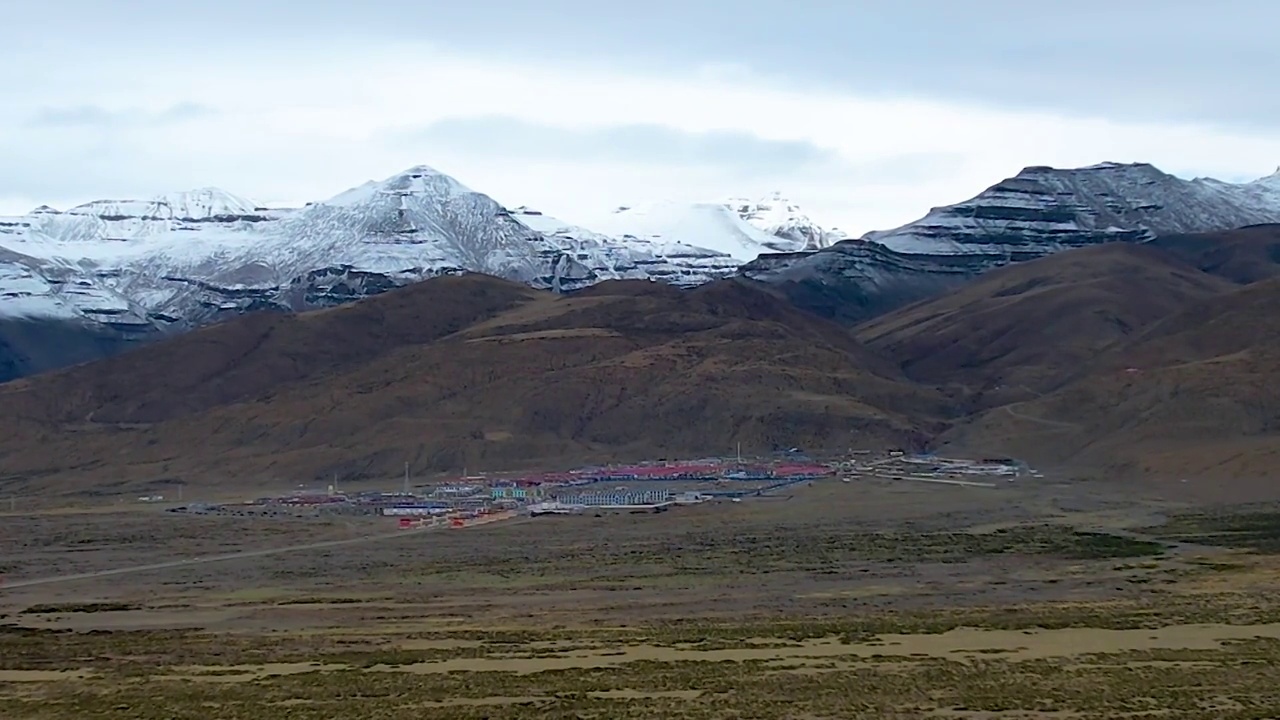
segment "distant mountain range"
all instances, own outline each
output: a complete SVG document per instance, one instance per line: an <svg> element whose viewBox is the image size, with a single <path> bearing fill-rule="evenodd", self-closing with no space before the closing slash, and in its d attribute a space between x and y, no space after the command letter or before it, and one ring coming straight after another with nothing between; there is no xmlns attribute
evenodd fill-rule
<svg viewBox="0 0 1280 720"><path fill-rule="evenodd" d="M524 207L510 210L431 167L419 166L298 209L271 209L214 188L165 195L151 200L96 201L61 212L43 206L22 217L0 218L0 380L113 353L135 341L163 336L258 310L292 311L337 305L435 276L480 272L544 289L572 292L609 279L653 280L686 287L737 274L777 286L803 307L852 322L947 289L987 269L1076 247L1114 241L1146 242L1157 235L1213 231L1280 220L1280 173L1251 183L1233 184L1208 179L1182 180L1144 164L1107 164L1072 170L1030 168L957 205L934 209L917 222L854 240L818 225L778 193L759 200L620 208L590 231Z"/></svg>
<svg viewBox="0 0 1280 720"><path fill-rule="evenodd" d="M930 210L923 218L893 230L870 232L857 241L845 241L813 253L762 255L739 271L745 276L780 286L796 303L827 315L855 322L958 285L994 267L1034 259L1068 249L1120 241L1144 243L1164 235L1211 232L1280 221L1280 172L1249 183L1234 184L1203 178L1185 181L1147 164L1106 163L1077 169L1030 167L963 202Z"/></svg>
<svg viewBox="0 0 1280 720"><path fill-rule="evenodd" d="M679 285L694 285L728 275L761 253L825 248L827 234L786 201L741 203L741 213L725 204L666 205L618 212L607 233L589 231L523 207L512 211L427 166L420 166L299 209L271 209L215 188L166 195L146 201L96 201L61 212L43 205L24 217L0 219L0 317L88 320L127 332L196 327L230 313L271 308L292 310L336 304L437 275L480 272L544 288L570 291L605 279L655 279Z"/></svg>

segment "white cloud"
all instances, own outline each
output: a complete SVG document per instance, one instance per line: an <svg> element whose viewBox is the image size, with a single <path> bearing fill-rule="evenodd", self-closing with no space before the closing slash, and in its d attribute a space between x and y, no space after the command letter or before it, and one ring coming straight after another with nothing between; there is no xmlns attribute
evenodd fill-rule
<svg viewBox="0 0 1280 720"><path fill-rule="evenodd" d="M1280 162L1280 137L1191 125L1106 121L911 98L865 97L753 75L740 65L694 67L681 76L482 59L450 54L429 46L333 47L321 52L302 45L280 45L267 55L260 48L155 58L106 57L89 64L46 56L36 82L0 70L0 80L13 89L14 100L0 116L0 212L21 212L42 201L64 205L105 196L150 194L190 186L214 184L263 202L314 200L415 164L431 164L509 205L528 204L581 223L615 205L668 197L704 199L782 190L827 222L854 232L895 225L922 215L931 206L959 201L1027 165L1078 166L1105 160L1152 162L1170 172L1236 177L1264 174ZM827 160L779 168L762 158L770 173L750 172L750 156L716 164L704 153L576 153L562 157L504 145L504 153L474 151L483 132L460 144L456 137L421 136L423 127L486 117L555 129L558 147L577 131L598 145L602 138L628 138L619 128L651 127L671 134L743 138L744 153L767 142L814 149ZM175 108L202 108L155 123Z"/></svg>

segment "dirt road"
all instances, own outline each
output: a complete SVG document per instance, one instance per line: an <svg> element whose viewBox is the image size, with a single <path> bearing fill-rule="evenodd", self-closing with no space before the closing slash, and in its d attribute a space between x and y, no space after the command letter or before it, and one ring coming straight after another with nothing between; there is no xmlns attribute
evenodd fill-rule
<svg viewBox="0 0 1280 720"><path fill-rule="evenodd" d="M418 536L430 530L453 530L445 525L440 527L405 530L338 540L325 541L280 547L204 556L114 569L44 578L37 578L11 581L0 578L0 591L51 584L94 579L142 572L189 567L205 564L312 550L341 547L401 538ZM504 521L500 524L509 524L528 520L528 518L517 518ZM478 525L464 529L474 529L486 525Z"/></svg>

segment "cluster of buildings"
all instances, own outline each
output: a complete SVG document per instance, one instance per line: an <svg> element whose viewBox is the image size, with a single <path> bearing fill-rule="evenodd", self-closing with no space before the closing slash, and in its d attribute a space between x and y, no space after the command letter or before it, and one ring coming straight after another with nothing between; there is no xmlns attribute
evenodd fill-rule
<svg viewBox="0 0 1280 720"><path fill-rule="evenodd" d="M932 455L918 455L898 458L899 462L912 467L920 472L946 476L978 475L1015 477L1027 475L1037 477L1042 475L1033 471L1023 462L1006 458L986 458L974 460L937 457Z"/></svg>
<svg viewBox="0 0 1280 720"><path fill-rule="evenodd" d="M684 462L664 462L586 467L569 471L495 477L469 477L438 485L410 490L407 484L402 492L341 492L332 486L326 491L301 491L279 496L264 497L239 505L193 505L174 510L201 513L273 515L377 515L396 518L404 528L427 524L461 526L522 514L577 512L583 509L654 510L701 502L720 496L733 498L762 493L832 473L828 466L807 462L744 463L737 461L714 459Z"/></svg>
<svg viewBox="0 0 1280 720"><path fill-rule="evenodd" d="M631 490L624 487L611 490L573 493L559 496L552 500L544 501L530 506L529 510L532 515L578 511L588 509L626 509L659 511L675 505L690 505L710 500L713 496L695 491L675 492L665 489L651 489Z"/></svg>

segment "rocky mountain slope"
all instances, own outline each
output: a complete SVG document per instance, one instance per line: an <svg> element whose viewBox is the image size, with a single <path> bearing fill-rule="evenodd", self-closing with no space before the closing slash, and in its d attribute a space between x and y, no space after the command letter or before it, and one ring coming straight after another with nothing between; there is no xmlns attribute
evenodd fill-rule
<svg viewBox="0 0 1280 720"><path fill-rule="evenodd" d="M766 288L738 280L723 280L686 291L647 281L609 281L572 294L556 294L489 277L468 275L433 279L337 308L294 314L254 314L152 344L113 358L0 385L0 490L17 493L97 488L103 492L138 491L176 477L192 483L253 485L272 479L396 476L408 460L415 471L515 468L577 461L699 454L741 443L745 451L768 451L776 447L837 447L917 444L937 429L933 423L948 407L939 392L908 382L894 365L860 345L846 329L796 309Z"/></svg>
<svg viewBox="0 0 1280 720"><path fill-rule="evenodd" d="M1105 163L1073 170L1031 166L966 201L933 210L919 220L893 230L868 233L863 237L903 253L990 255L1017 262L1065 249L1115 241L1144 242L1158 235L1222 230L1280 220L1280 174L1245 184L1232 184L1210 179L1183 180L1147 164Z"/></svg>
<svg viewBox="0 0 1280 720"><path fill-rule="evenodd" d="M794 301L830 314L828 298L848 295L885 296L883 301L868 303L872 307L891 306L905 298L920 299L955 280L957 271L973 276L1000 265L1028 260L1069 249L1113 242L1148 242L1160 235L1217 232L1255 224L1280 222L1280 173L1249 183L1233 184L1210 179L1183 180L1145 164L1106 163L1079 169L1028 168L961 203L931 210L925 217L896 229L867 233L860 241L879 244L896 255L860 249L852 253L845 242L811 254L787 257L765 256L743 267L744 275L768 281L782 277ZM939 265L939 258L946 258L936 282L930 282L917 268ZM910 266L913 270L895 277L891 267ZM867 314L844 313L851 320L866 319ZM866 277L878 278L868 286Z"/></svg>
<svg viewBox="0 0 1280 720"><path fill-rule="evenodd" d="M844 240L820 252L762 255L739 270L741 276L774 286L799 306L828 318L853 323L881 314L922 298L940 294L964 284L983 271L997 265L988 261L963 256L910 254L895 252L878 243L859 240Z"/></svg>
<svg viewBox="0 0 1280 720"><path fill-rule="evenodd" d="M574 225L526 207L519 207L512 211L512 216L526 226L538 232L564 250L567 255L587 267L595 278L618 279L657 280L681 287L689 287L735 274L740 265L740 261L726 254L702 247L668 241L660 237L638 242L615 238Z"/></svg>

